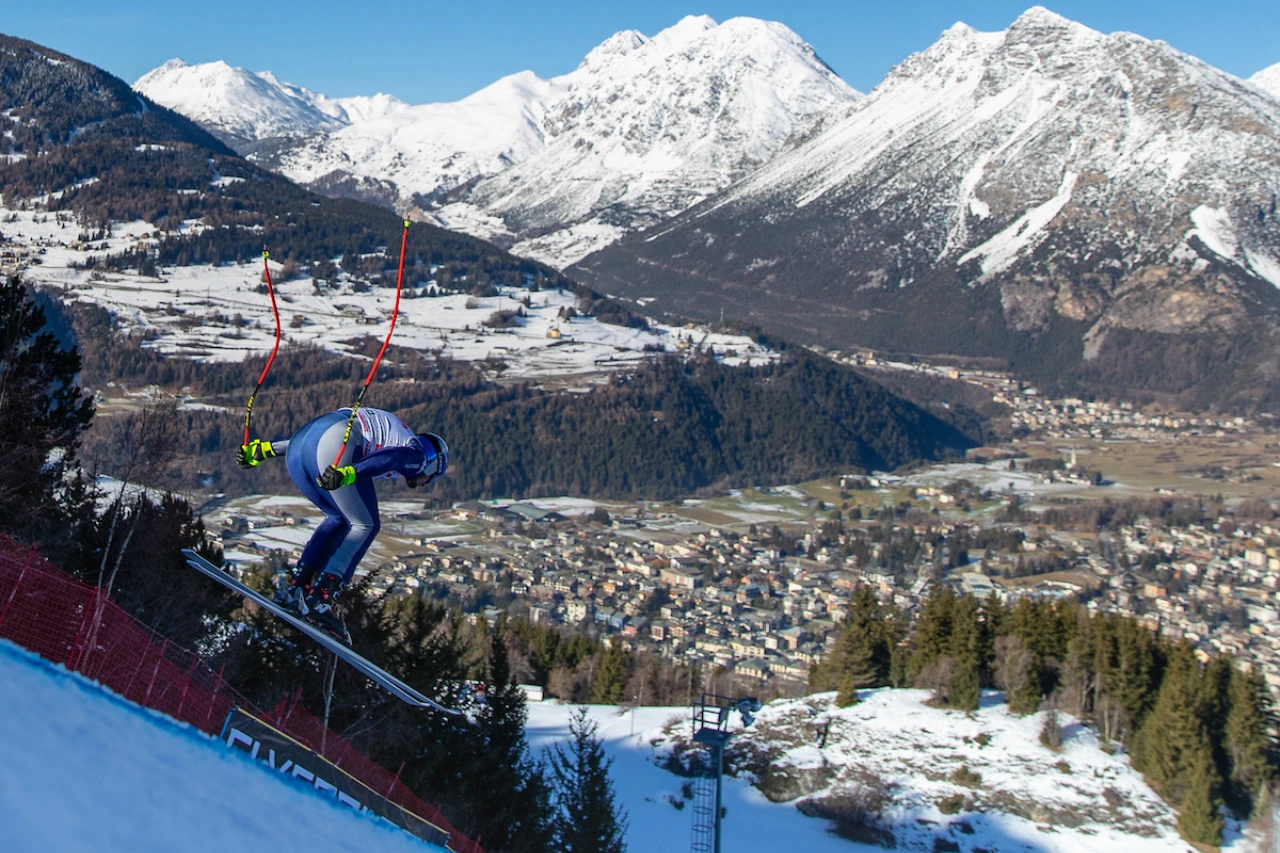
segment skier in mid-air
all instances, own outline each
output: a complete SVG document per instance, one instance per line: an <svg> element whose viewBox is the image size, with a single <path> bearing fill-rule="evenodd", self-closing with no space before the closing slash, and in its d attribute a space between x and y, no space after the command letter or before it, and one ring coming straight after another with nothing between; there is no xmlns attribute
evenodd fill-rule
<svg viewBox="0 0 1280 853"><path fill-rule="evenodd" d="M440 436L430 433L415 434L400 418L390 412L362 407L356 412L356 425L339 459L352 409L348 408L322 415L306 424L289 439L271 442L256 439L236 449L236 463L247 470L283 452L290 476L302 493L326 515L301 554L289 583L275 593L275 600L319 627L349 643L347 632L335 607L337 595L351 579L359 562L381 529L373 479L403 477L410 488L424 486L446 472L450 449Z"/></svg>

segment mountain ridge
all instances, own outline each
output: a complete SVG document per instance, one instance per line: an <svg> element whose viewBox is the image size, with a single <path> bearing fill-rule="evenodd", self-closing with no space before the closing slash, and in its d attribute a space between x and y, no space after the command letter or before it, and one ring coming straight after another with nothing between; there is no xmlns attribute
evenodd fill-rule
<svg viewBox="0 0 1280 853"><path fill-rule="evenodd" d="M658 301L651 307L706 318L723 309L772 331L826 347L866 346L895 351L999 358L1028 375L1073 383L1103 363L1116 380L1107 384L1183 395L1223 365L1203 364L1187 376L1161 384L1153 365L1118 367L1111 362L1139 359L1141 349L1176 348L1197 335L1237 335L1259 347L1235 392L1252 399L1277 367L1273 329L1280 285L1280 238L1270 186L1280 185L1280 103L1249 84L1161 43L1128 33L1105 35L1036 6L1002 32L982 33L961 23L947 30L934 45L902 62L839 123L794 151L782 154L717 196L640 235L632 235L570 268L604 293ZM1148 336L1127 355L1112 350L1121 332Z"/></svg>
<svg viewBox="0 0 1280 853"><path fill-rule="evenodd" d="M615 34L592 50L572 72L545 80L528 71L510 75L458 102L407 106L337 128L321 128L295 139L280 139L271 128L237 144L250 158L326 194L362 198L481 237L560 267L621 234L653 224L721 189L771 157L811 135L858 97L805 42L781 24L737 17L720 24L706 16L689 16L650 38L632 29ZM163 66L138 80L139 89L192 114L198 110L175 71ZM196 116L211 128L242 134L256 110L224 97L217 102L231 113L220 118L202 111ZM227 67L213 69L224 87L263 88L263 76Z"/></svg>
<svg viewBox="0 0 1280 853"><path fill-rule="evenodd" d="M1249 82L1280 99L1280 63L1276 63L1262 70L1247 78Z"/></svg>

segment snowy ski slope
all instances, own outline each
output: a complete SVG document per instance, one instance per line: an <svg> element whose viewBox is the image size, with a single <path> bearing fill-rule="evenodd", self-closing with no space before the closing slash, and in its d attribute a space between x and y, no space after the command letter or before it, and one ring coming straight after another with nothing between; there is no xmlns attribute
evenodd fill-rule
<svg viewBox="0 0 1280 853"><path fill-rule="evenodd" d="M135 705L8 642L0 640L0 848L9 853L227 853L274 853L304 849L311 853L418 853L437 849L386 823L360 814L314 793L299 781L287 781L195 729Z"/></svg>

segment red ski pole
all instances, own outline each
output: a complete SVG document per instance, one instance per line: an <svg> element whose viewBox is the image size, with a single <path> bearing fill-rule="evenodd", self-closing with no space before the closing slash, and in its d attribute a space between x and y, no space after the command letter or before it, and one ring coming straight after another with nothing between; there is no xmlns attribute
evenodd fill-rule
<svg viewBox="0 0 1280 853"><path fill-rule="evenodd" d="M276 356L281 341L281 329L280 320L267 260L269 255L268 251L264 248L262 255L264 266L264 275L268 287L275 324L275 339L272 352L258 380L254 391L248 399L244 424L244 435L242 444L247 446L250 440L251 414L253 404L257 394L260 390Z"/></svg>
<svg viewBox="0 0 1280 853"><path fill-rule="evenodd" d="M363 398L373 380L393 333L398 315L398 308L400 300L409 221L403 219L402 244L401 248L395 300L390 327L379 353L375 359L364 384L355 401L345 430L343 442L332 464L331 468L337 468L348 444L354 423Z"/></svg>

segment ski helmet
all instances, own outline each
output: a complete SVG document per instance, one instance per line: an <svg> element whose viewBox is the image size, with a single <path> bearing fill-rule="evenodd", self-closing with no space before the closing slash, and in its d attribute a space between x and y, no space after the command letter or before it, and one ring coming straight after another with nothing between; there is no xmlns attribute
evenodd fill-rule
<svg viewBox="0 0 1280 853"><path fill-rule="evenodd" d="M417 436L427 456L422 473L429 475L431 481L443 475L447 471L449 460L449 449L447 443L440 436L430 433L424 433Z"/></svg>

